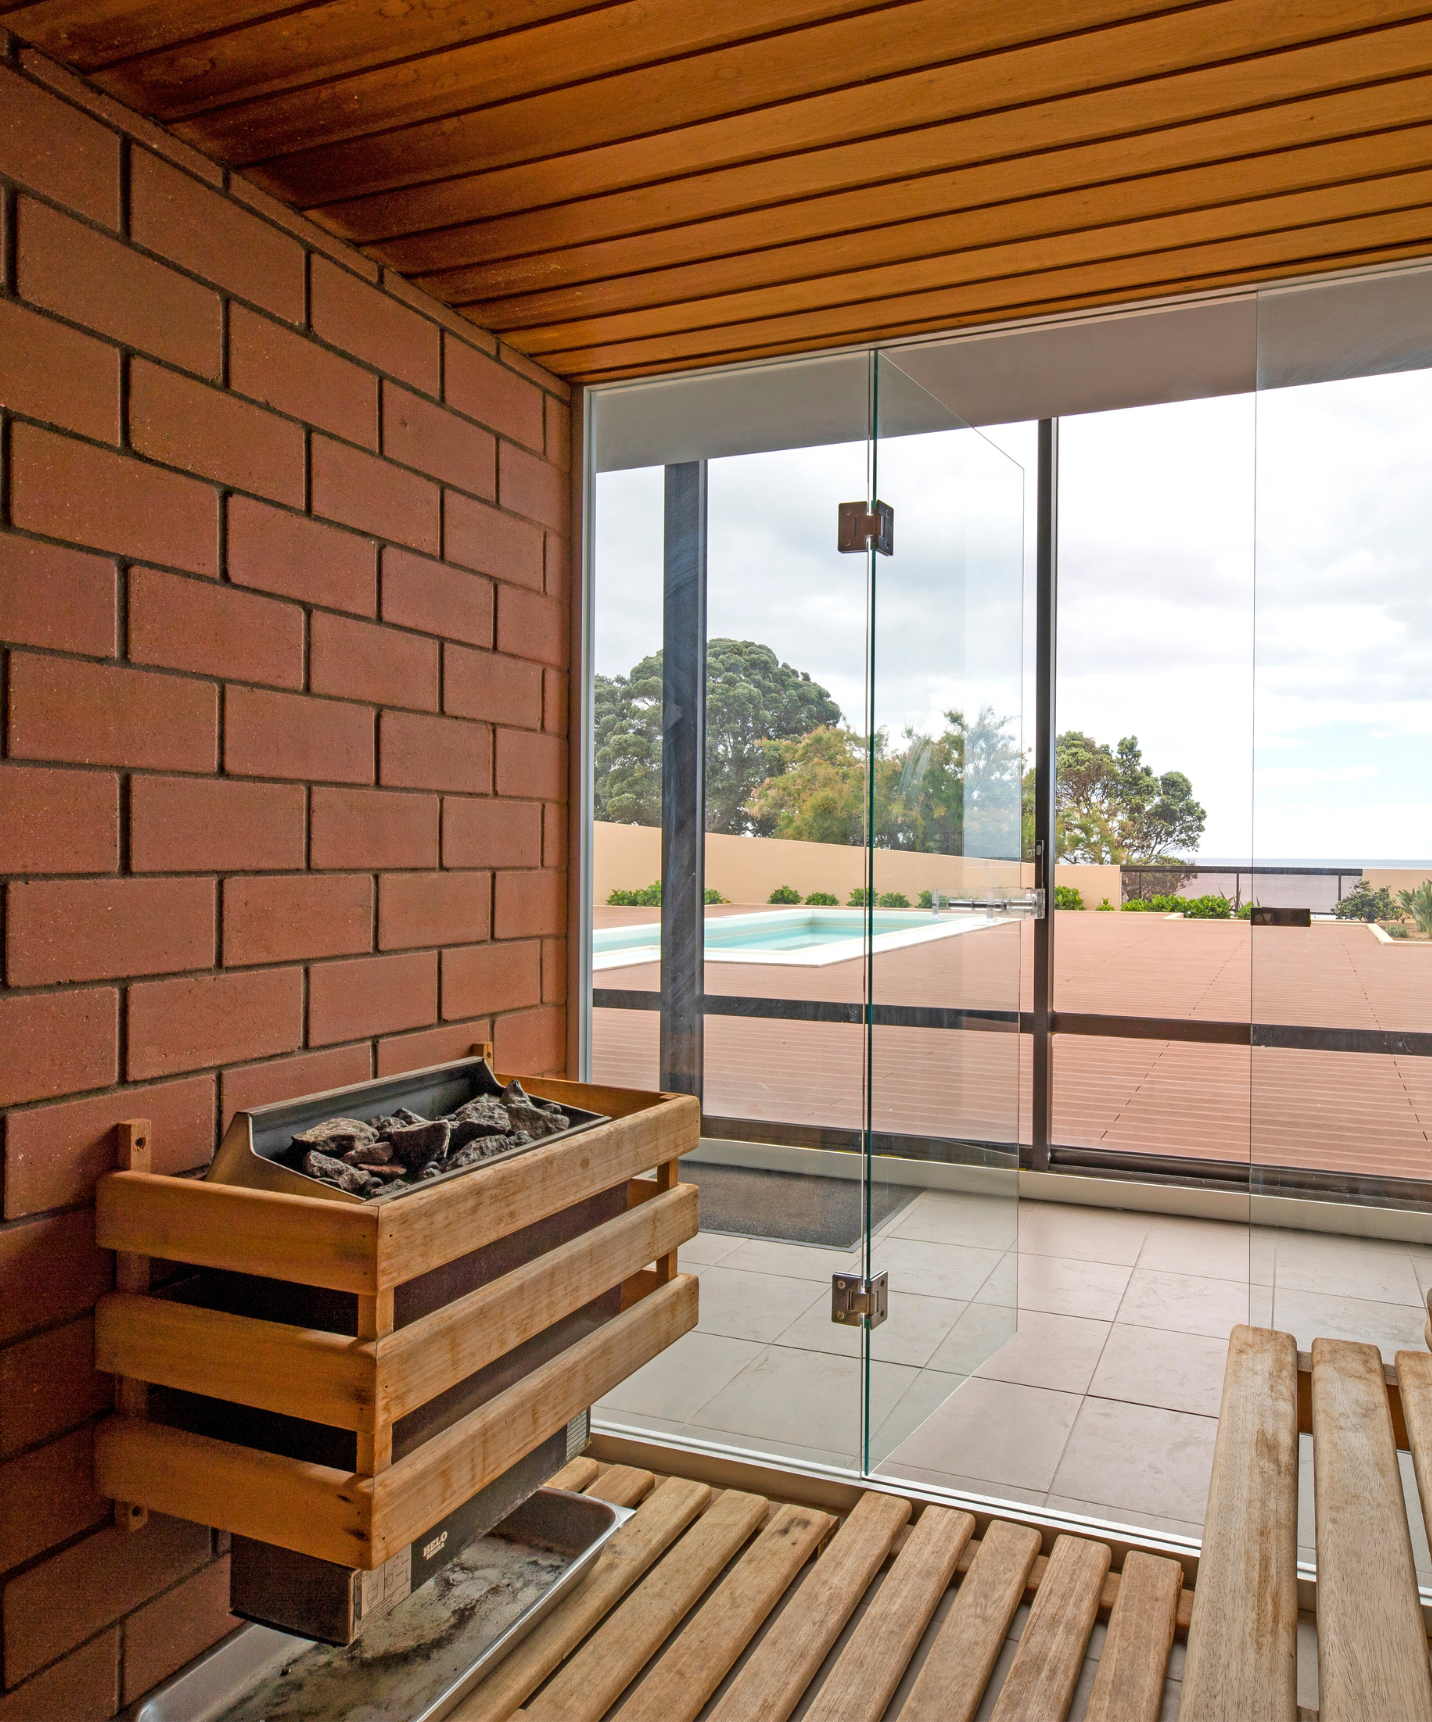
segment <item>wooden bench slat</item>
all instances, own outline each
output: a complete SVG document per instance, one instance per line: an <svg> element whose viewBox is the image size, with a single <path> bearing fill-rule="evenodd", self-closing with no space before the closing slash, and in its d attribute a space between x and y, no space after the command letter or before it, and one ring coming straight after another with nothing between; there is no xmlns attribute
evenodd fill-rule
<svg viewBox="0 0 1432 1722"><path fill-rule="evenodd" d="M899 1722L972 1722L1041 1548L1041 1534L1032 1527L997 1520L990 1523L900 1714Z"/></svg>
<svg viewBox="0 0 1432 1722"><path fill-rule="evenodd" d="M1241 1325L1231 1331L1182 1690L1180 1722L1294 1722L1296 1707L1297 1592L1296 1586L1298 1453L1296 1343L1292 1335Z"/></svg>
<svg viewBox="0 0 1432 1722"><path fill-rule="evenodd" d="M960 1556L976 1525L969 1513L928 1505L806 1713L804 1722L880 1722L938 1603L951 1582Z"/></svg>
<svg viewBox="0 0 1432 1722"><path fill-rule="evenodd" d="M760 1524L769 1505L764 1497L727 1489L631 1595L626 1598L524 1712L534 1722L599 1722Z"/></svg>
<svg viewBox="0 0 1432 1722"><path fill-rule="evenodd" d="M1132 1550L1126 1555L1086 1712L1086 1722L1157 1722L1162 1707L1168 1660L1174 1635L1184 1572L1178 1562Z"/></svg>
<svg viewBox="0 0 1432 1722"><path fill-rule="evenodd" d="M786 1722L884 1561L911 1512L911 1503L900 1497L869 1492L860 1498L797 1592L716 1705L708 1722Z"/></svg>
<svg viewBox="0 0 1432 1722"><path fill-rule="evenodd" d="M1424 1525L1432 1537L1432 1353L1399 1351L1396 1355L1396 1368L1408 1447L1411 1453L1419 1494Z"/></svg>
<svg viewBox="0 0 1432 1722"><path fill-rule="evenodd" d="M546 1487L577 1492L581 1492L597 1479L601 1469L596 1461L586 1457L580 1456L571 1460L548 1480Z"/></svg>
<svg viewBox="0 0 1432 1722"><path fill-rule="evenodd" d="M1097 1614L1111 1555L1108 1545L1066 1535L1057 1538L992 1715L992 1722L1063 1722L1070 1706Z"/></svg>
<svg viewBox="0 0 1432 1722"><path fill-rule="evenodd" d="M617 1712L617 1722L692 1722L836 1520L807 1506L780 1506L749 1549Z"/></svg>
<svg viewBox="0 0 1432 1722"><path fill-rule="evenodd" d="M623 1465L615 1465L607 1468L600 1476L585 1486L585 1493L616 1506L635 1508L649 1495L655 1484L653 1472Z"/></svg>
<svg viewBox="0 0 1432 1722"><path fill-rule="evenodd" d="M589 1634L671 1544L712 1501L712 1490L705 1484L672 1477L655 1488L635 1514L606 1544L584 1583L508 1655L485 1681L453 1710L451 1722L505 1722L537 1687ZM627 1467L611 1467L606 1475Z"/></svg>
<svg viewBox="0 0 1432 1722"><path fill-rule="evenodd" d="M1381 1722L1432 1722L1432 1678L1381 1358L1377 1346L1317 1338L1312 1347L1315 1501L1318 1583L1319 1709L1321 1722L1348 1722L1375 1717Z"/></svg>

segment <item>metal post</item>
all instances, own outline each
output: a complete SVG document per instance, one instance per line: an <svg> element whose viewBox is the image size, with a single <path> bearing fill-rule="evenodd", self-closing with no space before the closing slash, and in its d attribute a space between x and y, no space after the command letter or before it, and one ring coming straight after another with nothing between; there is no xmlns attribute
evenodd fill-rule
<svg viewBox="0 0 1432 1722"><path fill-rule="evenodd" d="M1055 704L1057 594L1057 522L1058 420L1040 420L1038 436L1036 583L1035 806L1034 815L1035 887L1045 892L1045 915L1034 923L1031 1168L1040 1171L1048 1170L1052 1123L1052 1053L1050 1023L1052 1016L1055 914L1055 770L1057 726Z"/></svg>
<svg viewBox="0 0 1432 1722"><path fill-rule="evenodd" d="M705 747L707 474L705 461L665 467L664 546L662 821L662 914L660 1081L663 1090L703 1095L704 900L704 751Z"/></svg>

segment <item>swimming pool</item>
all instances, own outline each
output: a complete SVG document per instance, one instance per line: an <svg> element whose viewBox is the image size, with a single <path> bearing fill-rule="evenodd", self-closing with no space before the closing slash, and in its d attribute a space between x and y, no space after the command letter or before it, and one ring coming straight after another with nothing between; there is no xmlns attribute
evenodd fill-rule
<svg viewBox="0 0 1432 1722"><path fill-rule="evenodd" d="M758 963L816 967L860 957L863 947L866 912L858 908L790 908L708 918L705 924L705 957L708 962ZM874 910L872 949L878 953L980 930L1015 918L1010 915L946 909L936 916L927 911ZM593 970L603 970L657 961L660 956L660 922L597 929L593 934Z"/></svg>

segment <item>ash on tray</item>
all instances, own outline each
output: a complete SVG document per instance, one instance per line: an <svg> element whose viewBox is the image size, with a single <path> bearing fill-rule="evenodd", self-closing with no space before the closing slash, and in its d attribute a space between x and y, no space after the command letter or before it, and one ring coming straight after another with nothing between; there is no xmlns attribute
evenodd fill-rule
<svg viewBox="0 0 1432 1722"><path fill-rule="evenodd" d="M497 1093L477 1095L450 1113L429 1120L406 1108L368 1122L344 1117L329 1119L295 1136L288 1156L294 1165L312 1178L366 1199L407 1189L432 1178L473 1165L512 1148L568 1128L572 1120L554 1103L530 1097L515 1078Z"/></svg>
<svg viewBox="0 0 1432 1722"><path fill-rule="evenodd" d="M571 1563L569 1555L489 1535L474 1540L445 1570L403 1602L370 1622L353 1644L341 1649L318 1645L304 1649L223 1714L219 1722L410 1722L443 1694L519 1616L535 1605Z"/></svg>

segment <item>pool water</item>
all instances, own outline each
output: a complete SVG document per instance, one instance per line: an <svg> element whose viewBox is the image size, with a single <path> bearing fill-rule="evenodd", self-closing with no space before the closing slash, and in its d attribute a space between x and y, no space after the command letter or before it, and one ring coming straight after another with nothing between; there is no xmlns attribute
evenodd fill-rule
<svg viewBox="0 0 1432 1722"><path fill-rule="evenodd" d="M790 908L711 918L705 922L705 955L709 962L783 963L799 966L819 966L860 957L864 949L866 912L858 908ZM995 925L983 911L943 910L938 917L925 910L876 910L872 913L872 949L881 952ZM593 968L599 970L657 961L660 955L660 922L597 929L593 934Z"/></svg>

